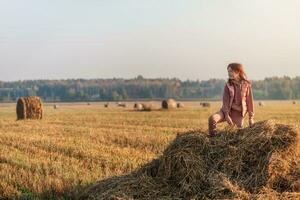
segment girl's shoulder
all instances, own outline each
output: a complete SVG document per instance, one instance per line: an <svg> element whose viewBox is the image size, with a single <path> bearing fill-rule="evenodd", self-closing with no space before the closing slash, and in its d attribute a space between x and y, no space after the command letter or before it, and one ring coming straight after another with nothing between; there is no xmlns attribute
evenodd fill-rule
<svg viewBox="0 0 300 200"><path fill-rule="evenodd" d="M242 84L247 86L250 87L252 86L252 82L248 80L242 80Z"/></svg>
<svg viewBox="0 0 300 200"><path fill-rule="evenodd" d="M252 83L251 81L247 80L242 80L240 84L242 85L249 86L251 87ZM233 84L229 79L225 84L225 86L233 86Z"/></svg>

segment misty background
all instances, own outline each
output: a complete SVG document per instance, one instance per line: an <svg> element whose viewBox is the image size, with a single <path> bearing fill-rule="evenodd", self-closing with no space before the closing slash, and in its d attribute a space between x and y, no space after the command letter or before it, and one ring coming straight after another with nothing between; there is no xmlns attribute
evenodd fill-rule
<svg viewBox="0 0 300 200"><path fill-rule="evenodd" d="M7 81L34 79L103 78L119 77L124 78L133 78L140 74L147 78L155 78L162 77L167 78L176 77L182 80L191 79L207 80L211 78L219 78L223 79L227 78L226 66L231 62L240 62L244 64L249 79L258 80L267 77L287 75L293 77L300 75L300 61L299 57L300 45L300 1L294 0L184 0L91 0L87 1L79 0L0 0L0 80Z"/></svg>

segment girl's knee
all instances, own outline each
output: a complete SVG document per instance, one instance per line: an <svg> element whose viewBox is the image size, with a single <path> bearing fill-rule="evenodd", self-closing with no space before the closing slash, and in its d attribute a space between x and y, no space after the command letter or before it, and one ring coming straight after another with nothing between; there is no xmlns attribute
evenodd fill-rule
<svg viewBox="0 0 300 200"><path fill-rule="evenodd" d="M208 122L211 123L215 122L215 120L214 115L212 115L208 118Z"/></svg>

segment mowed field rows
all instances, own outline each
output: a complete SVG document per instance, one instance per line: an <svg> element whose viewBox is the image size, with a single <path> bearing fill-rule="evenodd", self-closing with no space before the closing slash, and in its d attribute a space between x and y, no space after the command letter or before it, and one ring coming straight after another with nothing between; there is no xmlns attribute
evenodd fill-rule
<svg viewBox="0 0 300 200"><path fill-rule="evenodd" d="M16 121L15 104L0 104L0 198L13 198L20 197L25 199L42 198L54 199L59 196L66 199L71 197L73 192L80 192L81 188L107 178L129 173L162 154L167 145L175 138L177 134L196 129L207 129L207 118L221 107L221 102L212 102L210 108L202 108L198 102L184 102L185 107L170 111L159 110L148 112L141 112L133 111L133 103L127 103L127 108L120 108L113 104L106 109L102 103L80 104L59 104L58 109L53 109L53 104L44 104L44 115L42 120L36 120ZM293 106L292 101L267 101L265 107L259 107L256 102L256 121L272 119L280 123L300 125L300 102ZM223 128L227 125L223 123L219 128ZM155 102L158 107L160 102ZM248 124L247 117L245 121Z"/></svg>

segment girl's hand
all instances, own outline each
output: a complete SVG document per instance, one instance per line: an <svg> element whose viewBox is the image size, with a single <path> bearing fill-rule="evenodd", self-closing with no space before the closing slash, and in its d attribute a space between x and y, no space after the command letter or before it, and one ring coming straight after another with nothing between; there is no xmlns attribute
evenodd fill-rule
<svg viewBox="0 0 300 200"><path fill-rule="evenodd" d="M233 126L234 125L232 120L230 116L228 114L227 116L226 114L225 119L230 126Z"/></svg>

